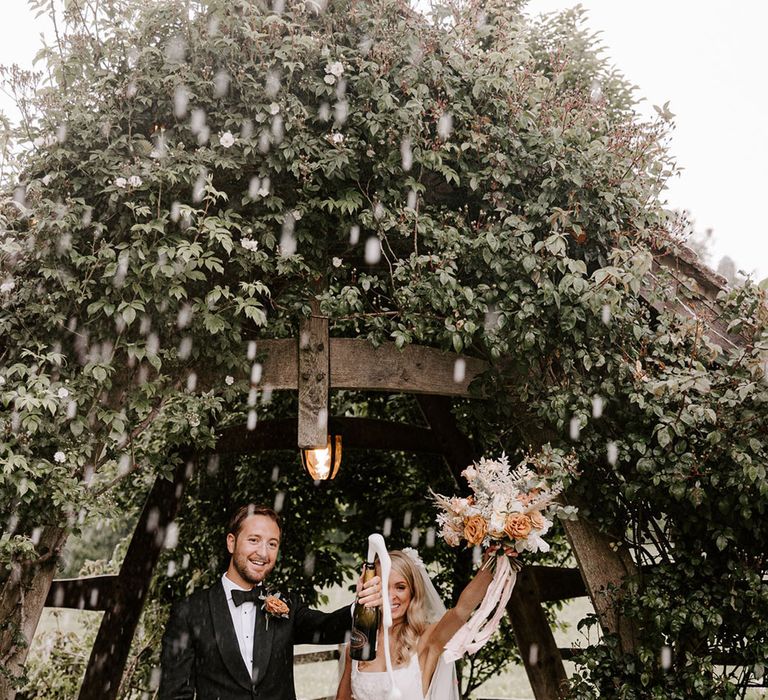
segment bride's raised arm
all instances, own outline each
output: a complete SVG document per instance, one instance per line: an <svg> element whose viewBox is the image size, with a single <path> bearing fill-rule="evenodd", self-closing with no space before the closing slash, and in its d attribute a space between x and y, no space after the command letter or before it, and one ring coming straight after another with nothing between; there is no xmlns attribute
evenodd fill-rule
<svg viewBox="0 0 768 700"><path fill-rule="evenodd" d="M461 593L455 607L448 610L436 624L425 635L424 644L439 655L456 632L467 622L474 611L481 603L493 579L493 569L485 566L489 559L497 555L498 546L491 546L484 552L483 565L477 573L470 581Z"/></svg>

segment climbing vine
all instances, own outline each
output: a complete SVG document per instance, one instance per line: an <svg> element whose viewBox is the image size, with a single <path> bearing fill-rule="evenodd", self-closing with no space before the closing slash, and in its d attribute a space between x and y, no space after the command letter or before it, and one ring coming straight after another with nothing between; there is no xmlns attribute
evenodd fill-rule
<svg viewBox="0 0 768 700"><path fill-rule="evenodd" d="M292 337L314 301L331 322L332 334L405 345L417 343L482 357L493 367L480 382L488 400L455 407L461 425L483 451L517 453L548 442L577 454L580 472L569 486L584 515L627 545L642 573L624 584L623 612L639 626L640 646L628 659L610 634L578 655L569 693L575 698L732 698L765 671L768 607L766 310L764 292L749 284L716 299L717 319L737 341L724 342L688 313L677 281L656 262L679 245L674 223L657 198L674 167L666 150L669 114L647 123L634 111L632 90L602 57L575 10L533 21L522 3L472 0L418 13L396 0L264 4L250 0L104 2L94 9L67 4L56 43L44 51L46 75L5 73L26 110L13 138L15 166L0 208L0 509L6 518L0 543L3 665L17 675L23 613L22 592L49 569L67 536L117 511L122 488L173 469L168 457L181 443L209 449L221 427L257 420L270 406L249 380L258 374L259 338ZM322 512L342 507L331 499ZM329 547L328 565L340 561Z"/></svg>

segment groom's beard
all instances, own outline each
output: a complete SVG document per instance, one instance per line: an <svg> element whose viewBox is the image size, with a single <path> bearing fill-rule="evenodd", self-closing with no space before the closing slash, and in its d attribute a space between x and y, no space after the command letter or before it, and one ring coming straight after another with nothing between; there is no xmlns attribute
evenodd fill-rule
<svg viewBox="0 0 768 700"><path fill-rule="evenodd" d="M235 569L241 578L252 586L257 584L263 582L275 566L275 562L271 561L260 567L255 571L251 565L251 560L247 555L241 554L234 554L232 558L232 562Z"/></svg>

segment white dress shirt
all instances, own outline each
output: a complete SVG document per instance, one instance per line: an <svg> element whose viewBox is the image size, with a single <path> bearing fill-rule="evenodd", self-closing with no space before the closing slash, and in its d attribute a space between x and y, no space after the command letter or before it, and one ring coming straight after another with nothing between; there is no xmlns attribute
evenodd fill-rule
<svg viewBox="0 0 768 700"><path fill-rule="evenodd" d="M235 584L227 577L225 572L222 576L222 582L241 655L249 675L252 673L253 659L253 649L256 607L253 602L247 601L236 607L232 598L232 590L246 590Z"/></svg>

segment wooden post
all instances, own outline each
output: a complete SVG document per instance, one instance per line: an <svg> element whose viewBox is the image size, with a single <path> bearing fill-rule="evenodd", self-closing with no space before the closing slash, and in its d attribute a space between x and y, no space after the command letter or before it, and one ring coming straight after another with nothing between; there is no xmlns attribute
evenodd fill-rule
<svg viewBox="0 0 768 700"><path fill-rule="evenodd" d="M328 319L324 317L314 316L301 321L298 349L298 448L317 448L326 446L328 435L328 413L330 393L330 361Z"/></svg>
<svg viewBox="0 0 768 700"><path fill-rule="evenodd" d="M567 681L567 675L564 668L561 655L556 643L544 610L541 605L541 600L535 574L527 566L518 573L517 581L507 608L527 675L536 700L559 700L562 696L564 685Z"/></svg>
<svg viewBox="0 0 768 700"><path fill-rule="evenodd" d="M175 471L173 481L157 477L144 506L123 563L114 592L114 602L104 615L90 657L85 676L77 700L113 700L117 697L134 633L138 623L154 571L165 541L166 531L177 513L182 497L186 481L192 476L194 462L183 460Z"/></svg>
<svg viewBox="0 0 768 700"><path fill-rule="evenodd" d="M573 521L563 521L564 528L602 628L605 633L618 635L623 653L634 653L638 642L638 632L634 623L619 614L616 591L626 578L637 576L639 572L628 550L597 529L583 518Z"/></svg>

